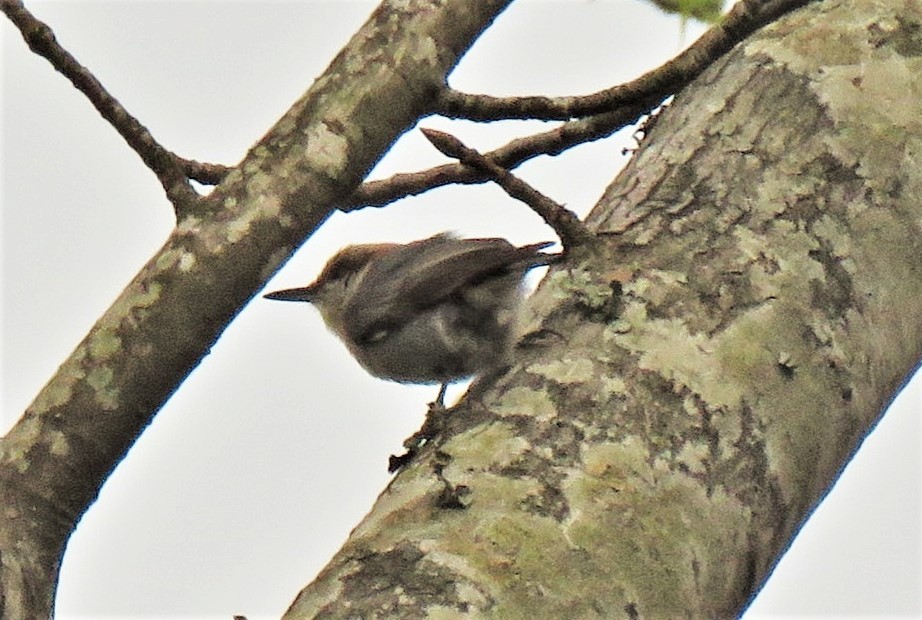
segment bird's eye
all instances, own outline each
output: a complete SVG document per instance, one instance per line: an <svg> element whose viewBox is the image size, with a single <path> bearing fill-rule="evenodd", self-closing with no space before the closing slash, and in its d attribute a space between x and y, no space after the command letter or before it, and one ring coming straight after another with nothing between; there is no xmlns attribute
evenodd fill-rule
<svg viewBox="0 0 922 620"><path fill-rule="evenodd" d="M390 327L378 324L372 326L362 334L359 339L360 342L365 345L373 345L381 342L391 334L392 330Z"/></svg>
<svg viewBox="0 0 922 620"><path fill-rule="evenodd" d="M369 343L374 343L379 342L385 338L386 338L390 331L383 329L379 329L369 334L365 340Z"/></svg>

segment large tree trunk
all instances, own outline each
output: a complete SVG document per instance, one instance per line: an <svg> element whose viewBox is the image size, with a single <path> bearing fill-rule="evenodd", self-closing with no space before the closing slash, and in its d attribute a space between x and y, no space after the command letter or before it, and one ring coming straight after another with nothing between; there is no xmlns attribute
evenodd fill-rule
<svg viewBox="0 0 922 620"><path fill-rule="evenodd" d="M183 213L172 235L57 372L0 445L0 616L6 619L50 617L61 554L76 522L96 497L100 487L167 398L208 351L230 320L284 261L354 188L395 140L431 108L435 96L462 53L510 0L451 0L444 2L420 0L382 5L308 91L250 152L241 164L191 213Z"/></svg>
<svg viewBox="0 0 922 620"><path fill-rule="evenodd" d="M300 593L288 617L453 617L483 614L498 618L731 617L741 612L920 357L922 285L922 166L922 65L917 54L922 13L916 3L854 1L811 5L768 27L718 62L661 114L633 160L610 187L588 220L605 244L555 267L532 300L534 330L543 330L503 376L479 382L451 416L446 429L396 478L318 579Z"/></svg>

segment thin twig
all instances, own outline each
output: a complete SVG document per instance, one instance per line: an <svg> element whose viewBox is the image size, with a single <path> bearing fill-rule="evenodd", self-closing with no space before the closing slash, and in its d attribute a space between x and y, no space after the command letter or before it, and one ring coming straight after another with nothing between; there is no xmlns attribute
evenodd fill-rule
<svg viewBox="0 0 922 620"><path fill-rule="evenodd" d="M446 117L480 121L490 121L511 119L567 120L611 111L623 106L653 99L659 102L682 89L715 61L756 30L787 12L814 0L742 0L731 9L721 21L710 29L690 47L670 61L633 81L584 96L548 97L544 96L500 97L464 93L448 88L443 89L436 104L436 112Z"/></svg>
<svg viewBox="0 0 922 620"><path fill-rule="evenodd" d="M189 182L190 177L205 183L211 183L221 178L228 171L225 167L199 163L180 158L157 142L146 128L134 117L108 92L94 75L58 43L51 28L29 12L20 0L2 0L0 8L19 30L30 49L47 60L81 92L87 97L103 118L109 122L159 179L176 212L180 214L193 207L200 198Z"/></svg>
<svg viewBox="0 0 922 620"><path fill-rule="evenodd" d="M567 122L552 130L514 140L500 148L485 154L491 161L506 169L513 169L525 161L541 155L558 154L576 145L604 138L635 122L658 105L670 94L674 94L722 54L760 27L785 13L814 0L745 0L735 6L720 24L714 27L674 60L636 80L607 91L612 101L619 100L619 107L611 111ZM366 207L381 207L407 196L416 195L444 185L482 183L490 179L488 175L461 164L448 164L417 172L396 174L386 179L364 183L339 208L344 212ZM446 91L439 112L451 116L457 95L454 91ZM597 104L588 100L585 104L565 104L559 116L566 119L583 105L590 109ZM465 117L473 119L479 117L474 103L474 109L464 108ZM540 105L529 111L536 114Z"/></svg>
<svg viewBox="0 0 922 620"><path fill-rule="evenodd" d="M595 237L577 216L562 205L554 201L474 149L468 147L455 137L445 132L423 128L422 133L443 154L457 159L463 164L479 170L499 185L511 196L527 204L557 233L565 250L590 242Z"/></svg>
<svg viewBox="0 0 922 620"><path fill-rule="evenodd" d="M483 155L504 169L512 169L537 156L559 154L576 145L604 138L623 128L636 122L654 106L656 102L644 101L635 105L622 108L612 112L565 123L552 130L516 139L497 149ZM381 207L408 196L421 194L434 188L452 184L477 184L490 180L489 175L459 163L443 165L417 172L396 174L386 179L367 182L360 186L339 209L346 212L366 207Z"/></svg>
<svg viewBox="0 0 922 620"><path fill-rule="evenodd" d="M218 185L224 178L234 168L218 164L200 162L179 157L174 155L179 166L187 177L204 185Z"/></svg>

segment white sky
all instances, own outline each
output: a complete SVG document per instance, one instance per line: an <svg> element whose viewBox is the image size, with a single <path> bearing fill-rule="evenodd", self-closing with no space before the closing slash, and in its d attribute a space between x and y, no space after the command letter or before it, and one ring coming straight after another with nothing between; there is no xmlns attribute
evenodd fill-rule
<svg viewBox="0 0 922 620"><path fill-rule="evenodd" d="M434 389L382 382L363 373L308 307L256 299L245 309L139 440L82 521L65 555L58 601L58 618L117 616L227 617L238 612L252 618L278 616L338 548L389 479L386 461L418 427ZM122 288L164 241L172 224L171 211L156 180L82 97L44 61L33 56L5 18L2 35L2 422L4 433ZM187 157L233 165L308 86L371 11L371 2L85 2L27 3L69 49L169 148ZM786 555L746 618L860 615L920 616L920 454L922 394L918 380L903 392ZM582 94L629 79L675 54L680 41L679 22L635 0L517 1L486 33L451 78L458 88L495 94ZM334 251L349 241L416 239L444 230L523 242L553 238L535 216L490 186L443 189L384 209L333 217L267 288L305 285ZM625 160L620 150L632 142L624 136L527 164L521 174L547 194L585 214ZM468 124L427 119L425 126L450 128L472 146L486 149L542 127L539 123ZM378 177L446 161L416 134L406 136L373 173ZM690 42L702 29L692 23L686 36Z"/></svg>

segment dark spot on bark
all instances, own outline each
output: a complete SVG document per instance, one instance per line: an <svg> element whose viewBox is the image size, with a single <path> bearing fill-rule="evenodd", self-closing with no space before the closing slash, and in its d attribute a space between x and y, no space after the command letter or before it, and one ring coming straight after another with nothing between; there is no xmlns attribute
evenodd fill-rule
<svg viewBox="0 0 922 620"><path fill-rule="evenodd" d="M630 601L625 607L625 612L627 616L630 620L638 620L640 617L636 604Z"/></svg>
<svg viewBox="0 0 922 620"><path fill-rule="evenodd" d="M793 380L795 373L796 367L789 361L779 361L776 365L777 370L781 374L784 379L789 380Z"/></svg>

